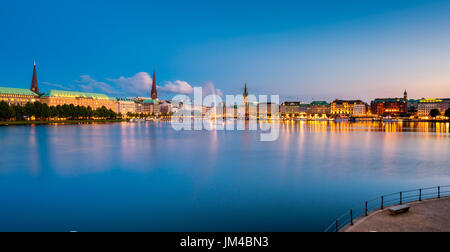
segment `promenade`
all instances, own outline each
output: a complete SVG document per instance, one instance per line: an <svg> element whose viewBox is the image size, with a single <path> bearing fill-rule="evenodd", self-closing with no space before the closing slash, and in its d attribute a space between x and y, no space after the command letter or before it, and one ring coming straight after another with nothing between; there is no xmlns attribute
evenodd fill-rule
<svg viewBox="0 0 450 252"><path fill-rule="evenodd" d="M354 226L348 226L341 230L341 232L450 232L450 197L445 197L447 198L429 200L407 204L411 208L409 212L395 216L391 216L388 209L381 210L373 212L367 217L356 220Z"/></svg>

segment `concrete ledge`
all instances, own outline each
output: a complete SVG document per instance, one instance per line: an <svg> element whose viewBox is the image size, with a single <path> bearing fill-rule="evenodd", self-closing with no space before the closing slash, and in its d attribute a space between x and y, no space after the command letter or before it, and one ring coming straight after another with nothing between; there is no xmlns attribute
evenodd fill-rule
<svg viewBox="0 0 450 252"><path fill-rule="evenodd" d="M391 215L388 209L371 212L368 217L363 217L359 218L355 221L353 226L349 225L342 229L341 232L450 232L450 197L446 197L444 198L427 200L406 204L411 207L410 212L395 216Z"/></svg>

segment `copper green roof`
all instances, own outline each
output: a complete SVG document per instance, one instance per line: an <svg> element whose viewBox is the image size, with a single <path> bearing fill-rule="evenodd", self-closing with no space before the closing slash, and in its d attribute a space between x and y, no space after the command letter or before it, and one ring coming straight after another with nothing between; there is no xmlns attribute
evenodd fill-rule
<svg viewBox="0 0 450 252"><path fill-rule="evenodd" d="M115 98L111 98L104 94L95 93L79 92L68 91L54 90L50 90L49 92L43 95L43 97L49 97L68 98L87 98L101 100L115 100Z"/></svg>
<svg viewBox="0 0 450 252"><path fill-rule="evenodd" d="M374 103L393 103L406 102L406 99L402 98L386 98L382 99L376 99L375 98Z"/></svg>
<svg viewBox="0 0 450 252"><path fill-rule="evenodd" d="M325 101L314 101L309 105L323 105L324 106L329 105L329 103Z"/></svg>
<svg viewBox="0 0 450 252"><path fill-rule="evenodd" d="M153 103L154 104L159 103L158 100L152 99L146 99L148 100L144 100L143 103Z"/></svg>
<svg viewBox="0 0 450 252"><path fill-rule="evenodd" d="M0 88L0 94L17 95L37 96L38 96L37 94L28 89L13 88L1 87Z"/></svg>

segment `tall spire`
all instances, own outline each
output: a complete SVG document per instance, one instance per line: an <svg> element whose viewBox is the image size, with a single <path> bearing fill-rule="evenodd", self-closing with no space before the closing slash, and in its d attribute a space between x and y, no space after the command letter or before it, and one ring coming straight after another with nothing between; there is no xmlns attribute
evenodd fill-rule
<svg viewBox="0 0 450 252"><path fill-rule="evenodd" d="M151 97L154 101L155 100L158 98L157 92L156 79L156 74L154 69L153 74L153 76L152 81L153 81L151 93Z"/></svg>
<svg viewBox="0 0 450 252"><path fill-rule="evenodd" d="M244 95L244 98L248 97L248 94L247 83L245 83L245 87L243 97Z"/></svg>
<svg viewBox="0 0 450 252"><path fill-rule="evenodd" d="M36 62L34 62L34 66L33 75L32 79L31 86L30 90L33 91L33 92L38 94L39 92L38 82L37 79Z"/></svg>
<svg viewBox="0 0 450 252"><path fill-rule="evenodd" d="M406 88L404 94L404 99L408 100L406 99L408 99L408 94Z"/></svg>

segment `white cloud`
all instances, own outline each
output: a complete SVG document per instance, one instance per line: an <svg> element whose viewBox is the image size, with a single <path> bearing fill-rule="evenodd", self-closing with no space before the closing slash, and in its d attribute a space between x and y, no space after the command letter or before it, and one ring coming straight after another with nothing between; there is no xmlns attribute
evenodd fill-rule
<svg viewBox="0 0 450 252"><path fill-rule="evenodd" d="M203 85L203 96L213 95L217 95L221 97L223 97L223 93L220 89L216 89L213 83L211 82L207 82L207 83Z"/></svg>
<svg viewBox="0 0 450 252"><path fill-rule="evenodd" d="M89 92L96 92L100 91L111 95L112 94L119 94L118 90L109 84L105 82L101 82L94 79L88 75L82 75L80 78L82 79L74 82L80 84L79 87L80 88L84 91Z"/></svg>
<svg viewBox="0 0 450 252"><path fill-rule="evenodd" d="M159 87L160 90L165 91L172 93L179 94L187 94L185 95L192 94L193 92L193 87L188 83L184 81L176 80L178 81L170 82L170 81L166 83L166 85L162 87Z"/></svg>
<svg viewBox="0 0 450 252"><path fill-rule="evenodd" d="M152 80L151 76L147 73L145 72L141 72L136 74L132 77L127 77L129 78L123 77L123 76L118 79L106 79L109 81L117 85L123 92L137 96L144 96L149 94L151 89L152 84Z"/></svg>
<svg viewBox="0 0 450 252"><path fill-rule="evenodd" d="M117 79L110 78L106 78L106 81L98 81L88 75L82 75L79 80L74 81L75 85L63 85L47 82L43 82L43 84L49 86L64 90L71 90L75 91L80 90L87 92L98 92L105 93L109 95L125 97L132 96L149 96L150 94L152 83L152 79L149 73L144 72L140 72L131 77L125 77L123 76ZM186 81L177 80L175 81L169 81L163 86L158 86L158 92L163 93L182 94L189 95L193 94L194 87ZM212 82L207 82L202 86L203 90L203 96L212 95L217 95L223 97L223 93L220 89L216 89Z"/></svg>

